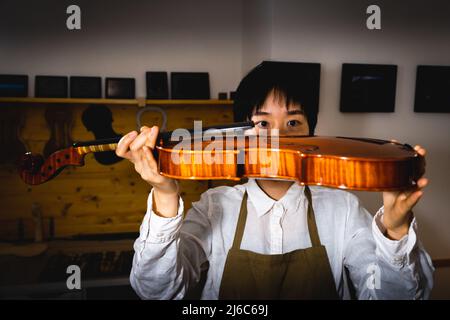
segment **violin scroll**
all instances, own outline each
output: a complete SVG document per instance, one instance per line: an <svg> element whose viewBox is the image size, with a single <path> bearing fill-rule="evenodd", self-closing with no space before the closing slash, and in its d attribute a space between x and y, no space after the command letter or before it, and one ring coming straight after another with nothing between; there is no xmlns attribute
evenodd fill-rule
<svg viewBox="0 0 450 320"><path fill-rule="evenodd" d="M28 172L34 174L38 172L44 162L44 159L42 155L38 154L32 154L31 152L27 152L20 158L19 165L19 172Z"/></svg>
<svg viewBox="0 0 450 320"><path fill-rule="evenodd" d="M53 153L45 160L41 154L33 154L29 152L26 153L21 157L18 168L19 174L23 181L28 184L33 185L41 184L55 177L67 166L73 165L74 166L80 166L84 165L84 154L80 153L78 148L70 147Z"/></svg>

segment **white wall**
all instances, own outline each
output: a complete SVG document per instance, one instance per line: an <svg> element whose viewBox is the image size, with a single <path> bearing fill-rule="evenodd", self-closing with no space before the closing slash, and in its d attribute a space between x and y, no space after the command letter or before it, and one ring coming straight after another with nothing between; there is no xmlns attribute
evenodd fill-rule
<svg viewBox="0 0 450 320"><path fill-rule="evenodd" d="M187 1L167 0L131 0L127 1L97 0L58 1L44 0L37 1L15 0L5 0L0 2L0 73L22 73L30 75L30 95L34 97L34 75L39 74L62 75L86 75L128 77L136 77L137 97L145 96L145 71L210 71L211 97L216 99L218 92L235 90L240 77L242 65L242 0L191 0ZM75 3L81 7L82 27L81 31L69 31L66 27L66 7Z"/></svg>
<svg viewBox="0 0 450 320"><path fill-rule="evenodd" d="M261 61L270 59L272 51L273 9L273 2L270 0L245 0L243 3L243 38L242 61L242 74L243 76L255 66L258 65Z"/></svg>
<svg viewBox="0 0 450 320"><path fill-rule="evenodd" d="M378 1L382 11L382 31L370 31L365 26L365 10L370 1L341 1L323 0L311 2L309 1L276 1L273 12L272 51L271 59L276 60L318 62L322 63L321 82L320 109L317 134L332 135L362 136L392 139L425 146L429 153L427 160L427 175L430 179L430 185L415 211L421 226L421 237L432 255L438 257L450 257L450 234L448 230L450 223L450 197L446 186L450 177L450 114L421 114L413 112L415 86L416 64L437 64L450 65L450 20L444 13L450 14L450 6L444 1L431 1L442 5L430 7L409 2L407 11L400 5L396 5L391 1ZM396 108L395 113L345 114L339 112L341 66L343 62L366 63L382 63L398 65ZM375 210L381 202L381 198L375 194L364 197L369 208ZM344 2L354 4L344 6ZM440 27L433 29L431 25Z"/></svg>

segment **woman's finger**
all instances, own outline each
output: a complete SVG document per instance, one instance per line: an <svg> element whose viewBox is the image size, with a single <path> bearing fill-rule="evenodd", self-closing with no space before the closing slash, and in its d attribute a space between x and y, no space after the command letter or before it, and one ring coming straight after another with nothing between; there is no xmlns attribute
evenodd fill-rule
<svg viewBox="0 0 450 320"><path fill-rule="evenodd" d="M149 129L145 129L141 131L141 132L134 140L130 145L130 150L133 151L139 150L143 146L146 144L150 136L150 131Z"/></svg>
<svg viewBox="0 0 450 320"><path fill-rule="evenodd" d="M140 151L140 160L138 161L140 170L139 173L144 180L152 184L156 182L160 177L159 178L159 173L157 170L157 165L149 147L145 146L144 145Z"/></svg>
<svg viewBox="0 0 450 320"><path fill-rule="evenodd" d="M155 159L150 148L146 146L144 146L143 149L143 153L145 157L146 162L151 170L156 172L157 170L157 164Z"/></svg>
<svg viewBox="0 0 450 320"><path fill-rule="evenodd" d="M417 190L419 191L416 191L411 194L406 198L405 203L408 209L411 210L421 197L422 197L423 193L421 190Z"/></svg>
<svg viewBox="0 0 450 320"><path fill-rule="evenodd" d="M421 178L417 181L417 185L418 189L422 189L426 187L428 185L429 181L427 178Z"/></svg>
<svg viewBox="0 0 450 320"><path fill-rule="evenodd" d="M135 162L140 161L141 158L142 148L146 143L148 140L150 134L150 130L148 129L143 129L141 132L134 140L130 145L130 155L131 161Z"/></svg>
<svg viewBox="0 0 450 320"><path fill-rule="evenodd" d="M115 151L116 155L123 158L130 159L131 154L130 156L129 147L132 142L133 142L137 135L137 131L134 131L130 132L124 136L119 140L118 145Z"/></svg>
<svg viewBox="0 0 450 320"><path fill-rule="evenodd" d="M159 128L156 126L154 126L150 128L150 131L148 140L146 144L150 149L154 149L156 144L159 131Z"/></svg>
<svg viewBox="0 0 450 320"><path fill-rule="evenodd" d="M426 149L420 146L421 145L416 145L414 148L414 150L422 156L425 156L426 152Z"/></svg>

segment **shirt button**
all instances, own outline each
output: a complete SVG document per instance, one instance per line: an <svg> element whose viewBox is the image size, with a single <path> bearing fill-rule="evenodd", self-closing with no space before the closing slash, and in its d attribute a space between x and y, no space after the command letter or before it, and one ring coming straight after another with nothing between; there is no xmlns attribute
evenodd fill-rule
<svg viewBox="0 0 450 320"><path fill-rule="evenodd" d="M157 237L161 237L165 234L162 233L157 233Z"/></svg>

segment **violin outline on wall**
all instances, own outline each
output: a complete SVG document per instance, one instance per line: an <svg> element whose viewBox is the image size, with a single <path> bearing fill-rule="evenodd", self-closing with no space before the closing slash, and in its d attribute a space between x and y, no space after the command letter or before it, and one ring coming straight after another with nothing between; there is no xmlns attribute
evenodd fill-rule
<svg viewBox="0 0 450 320"><path fill-rule="evenodd" d="M71 130L73 125L72 112L69 108L62 108L58 106L48 106L45 111L45 118L50 131L50 137L45 146L43 151L44 157L48 157L54 152L61 149L71 145L73 141L71 137Z"/></svg>
<svg viewBox="0 0 450 320"><path fill-rule="evenodd" d="M92 132L96 140L108 138L122 137L120 134L116 133L112 127L113 118L111 110L105 105L98 105L94 104L89 106L83 111L82 116L82 122L86 129L90 132ZM97 162L104 165L112 165L124 159L119 157L112 151L105 151L107 152L95 153L94 152L94 156Z"/></svg>
<svg viewBox="0 0 450 320"><path fill-rule="evenodd" d="M16 108L8 107L3 107L0 119L0 132L2 133L0 136L0 144L2 147L0 151L0 164L12 164L16 165L20 161L20 157L26 152L27 148L24 143L20 138L20 132L24 125L25 119L24 113Z"/></svg>

